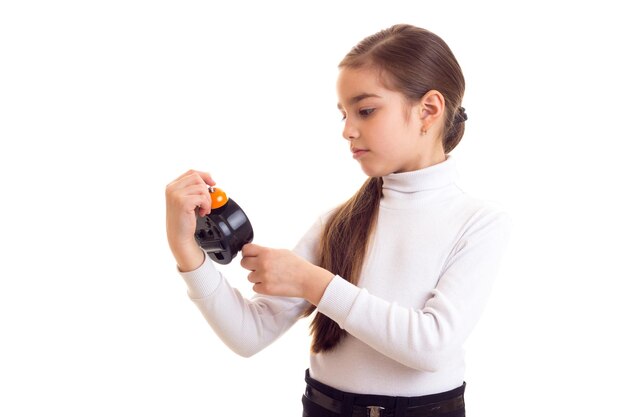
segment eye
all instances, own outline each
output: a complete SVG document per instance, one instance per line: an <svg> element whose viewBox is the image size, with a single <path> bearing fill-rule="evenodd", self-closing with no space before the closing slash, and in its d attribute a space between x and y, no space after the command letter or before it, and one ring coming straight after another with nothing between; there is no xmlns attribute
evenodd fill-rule
<svg viewBox="0 0 626 417"><path fill-rule="evenodd" d="M341 121L345 121L346 119L346 113L344 111L340 111L341 115Z"/></svg>
<svg viewBox="0 0 626 417"><path fill-rule="evenodd" d="M365 118L371 115L375 110L375 108L366 108L364 109L360 109L359 111L359 115L363 118Z"/></svg>

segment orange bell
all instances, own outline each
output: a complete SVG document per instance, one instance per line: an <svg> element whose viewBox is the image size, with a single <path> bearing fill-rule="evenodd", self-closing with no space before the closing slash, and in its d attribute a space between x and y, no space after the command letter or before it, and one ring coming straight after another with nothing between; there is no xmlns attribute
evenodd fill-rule
<svg viewBox="0 0 626 417"><path fill-rule="evenodd" d="M209 190L211 198L212 203L211 204L211 209L216 209L221 207L225 205L228 201L228 197L222 189L215 187L210 187Z"/></svg>

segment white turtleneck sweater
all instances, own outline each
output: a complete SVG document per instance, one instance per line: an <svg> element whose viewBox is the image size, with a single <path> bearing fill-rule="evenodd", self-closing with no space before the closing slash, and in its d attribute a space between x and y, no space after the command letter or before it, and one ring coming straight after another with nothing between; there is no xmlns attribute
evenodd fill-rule
<svg viewBox="0 0 626 417"><path fill-rule="evenodd" d="M388 175L383 178L383 194L372 243L357 286L337 276L329 284L317 308L349 333L336 348L329 352L311 355L310 372L314 379L341 390L358 393L400 396L427 395L459 387L464 381L464 358L463 345L483 310L509 235L510 219L502 210L466 195L455 183L457 174L453 159L449 157L444 162L418 171ZM303 299L257 295L248 301L230 285L208 258L197 270L181 274L189 286L188 294L223 341L238 354L249 356L269 345L297 321L308 303ZM317 248L326 215L320 218L293 250L312 263L317 263Z"/></svg>

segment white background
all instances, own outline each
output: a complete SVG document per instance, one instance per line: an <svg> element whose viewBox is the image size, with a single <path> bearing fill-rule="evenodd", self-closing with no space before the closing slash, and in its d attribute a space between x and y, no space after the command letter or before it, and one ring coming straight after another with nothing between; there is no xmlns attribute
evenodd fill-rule
<svg viewBox="0 0 626 417"><path fill-rule="evenodd" d="M467 345L468 416L619 415L626 368L624 358L624 198L624 37L623 16L610 1L576 2L527 1L523 2L379 1L316 2L88 1L22 1L0 2L0 416L222 415L299 416L309 340L304 320L269 348L249 360L235 356L218 340L191 302L167 247L164 226L164 187L188 168L207 170L252 219L257 244L291 248L317 215L351 195L364 178L342 138L335 90L336 64L363 37L396 23L406 22L432 30L447 41L464 69L467 85L464 103L469 116L465 137L454 153L466 192L501 203L515 220L513 236L488 308ZM223 268L232 284L251 295L244 271L235 263Z"/></svg>

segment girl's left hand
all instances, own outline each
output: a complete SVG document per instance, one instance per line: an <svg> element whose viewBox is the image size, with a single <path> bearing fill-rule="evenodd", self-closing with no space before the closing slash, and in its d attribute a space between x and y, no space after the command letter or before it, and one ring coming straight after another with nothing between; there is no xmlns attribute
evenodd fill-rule
<svg viewBox="0 0 626 417"><path fill-rule="evenodd" d="M326 288L334 276L331 272L310 263L289 250L269 248L254 244L246 244L242 249L242 255L241 266L249 271L248 280L254 284L253 289L257 293L269 295L305 298L314 305L318 304Z"/></svg>

